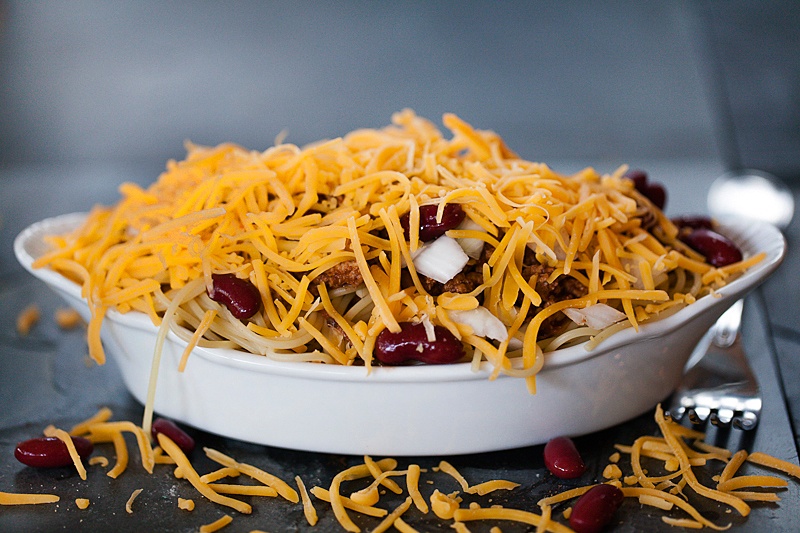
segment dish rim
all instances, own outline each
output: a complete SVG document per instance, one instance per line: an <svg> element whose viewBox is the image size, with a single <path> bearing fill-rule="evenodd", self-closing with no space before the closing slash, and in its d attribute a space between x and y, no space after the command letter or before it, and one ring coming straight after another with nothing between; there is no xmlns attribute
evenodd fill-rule
<svg viewBox="0 0 800 533"><path fill-rule="evenodd" d="M736 279L717 290L715 295L708 295L668 316L640 325L638 332L629 327L614 334L591 350L585 350L584 343L546 353L542 373L566 366L576 365L641 340L667 335L721 302L731 301L761 284L783 261L786 249L785 236L771 224L719 218L718 223L724 234L736 242L749 255L763 251L768 255ZM476 372L470 362L441 365L419 365L388 367L373 367L370 372L364 366L347 366L307 362L275 361L264 356L232 349L198 347L192 352L217 364L247 369L251 371L298 378L340 381L359 381L367 379L375 383L434 382L486 379L494 368L484 361ZM64 232L76 227L89 213L75 212L44 219L30 225L17 235L14 242L15 254L22 267L55 290L82 302L88 310L88 305L81 295L81 286L49 268L33 269L32 262L43 254L48 245L42 240L45 235ZM156 328L145 313L134 311L123 313L109 309L105 319L119 325L153 333ZM766 245L759 249L750 246L742 247L743 243L752 243L756 235ZM170 330L170 340L186 345L185 341ZM501 373L500 378L512 377Z"/></svg>

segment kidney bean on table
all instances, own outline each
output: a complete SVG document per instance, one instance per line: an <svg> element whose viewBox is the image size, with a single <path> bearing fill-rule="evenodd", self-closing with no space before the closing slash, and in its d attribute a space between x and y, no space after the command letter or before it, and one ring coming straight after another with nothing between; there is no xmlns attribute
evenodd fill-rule
<svg viewBox="0 0 800 533"><path fill-rule="evenodd" d="M45 468L65 467L74 464L66 444L57 437L39 437L24 441L18 444L14 453L16 459L26 465L34 467ZM83 459L87 458L93 452L93 445L91 441L82 437L72 436L72 440L79 455Z"/></svg>
<svg viewBox="0 0 800 533"><path fill-rule="evenodd" d="M252 284L249 280L242 279L231 273L224 274L212 274L212 289L208 294L211 299L220 303L226 306L233 316L239 319L247 319L254 315L261 307L261 296L256 286Z"/></svg>
<svg viewBox="0 0 800 533"><path fill-rule="evenodd" d="M429 364L444 364L456 362L463 358L465 353L462 343L447 329L441 326L434 326L435 341L429 341L425 327L422 323L400 322L401 332L394 333L387 329L383 330L377 337L374 349L374 353L377 360L386 365L398 365L414 360Z"/></svg>
<svg viewBox="0 0 800 533"><path fill-rule="evenodd" d="M680 240L696 251L703 255L710 264L716 267L720 267L737 262L742 260L742 253L734 243L726 237L710 229L700 227L684 235L680 235Z"/></svg>
<svg viewBox="0 0 800 533"><path fill-rule="evenodd" d="M547 442L544 448L544 462L549 471L559 478L564 479L573 479L581 476L586 470L585 464L573 441L567 437L556 437Z"/></svg>
<svg viewBox="0 0 800 533"><path fill-rule="evenodd" d="M436 217L438 210L438 205L424 205L419 207L419 239L424 242L430 241L439 237L449 230L458 227L464 219L466 214L460 204L446 204L443 210L443 214L441 222L437 222ZM409 213L405 213L400 220L401 225L405 231L406 239L408 239L409 233L409 223L410 217Z"/></svg>
<svg viewBox="0 0 800 533"><path fill-rule="evenodd" d="M606 484L600 484L593 487L579 498L573 507L569 520L570 527L578 533L599 533L611 520L624 499L624 495L620 489L612 485Z"/></svg>
<svg viewBox="0 0 800 533"><path fill-rule="evenodd" d="M157 441L157 435L160 433L171 439L184 453L188 454L194 449L195 445L194 439L189 435L174 422L165 418L157 418L152 422L151 432L154 440Z"/></svg>

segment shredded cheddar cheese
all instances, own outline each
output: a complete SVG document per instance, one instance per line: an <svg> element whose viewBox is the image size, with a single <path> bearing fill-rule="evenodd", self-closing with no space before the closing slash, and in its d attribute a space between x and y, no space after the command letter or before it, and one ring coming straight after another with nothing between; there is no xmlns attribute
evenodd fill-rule
<svg viewBox="0 0 800 533"><path fill-rule="evenodd" d="M274 489L280 496L293 503L299 502L299 497L296 491L284 481L277 477L263 470L248 464L240 463L216 450L209 448L204 448L206 455L212 460L226 467L232 468Z"/></svg>
<svg viewBox="0 0 800 533"><path fill-rule="evenodd" d="M397 517L392 524L394 527L396 529L402 533L418 533L418 530L414 528L404 521L401 517Z"/></svg>
<svg viewBox="0 0 800 533"><path fill-rule="evenodd" d="M478 508L476 509L458 509L454 514L454 519L460 522L482 520L508 520L538 527L544 520L546 524L545 531L550 531L554 533L571 533L571 529L557 522L553 522L548 517L544 517L528 511L505 508Z"/></svg>
<svg viewBox="0 0 800 533"><path fill-rule="evenodd" d="M234 519L229 515L225 515L211 523L202 525L199 529L199 533L213 533L220 530L225 527L229 525Z"/></svg>
<svg viewBox="0 0 800 533"><path fill-rule="evenodd" d="M186 499L178 497L178 507L183 510L189 511L193 511L195 507L195 502L191 499Z"/></svg>
<svg viewBox="0 0 800 533"><path fill-rule="evenodd" d="M304 483L300 476L296 476L295 481L298 487L300 494L304 515L310 526L314 526L318 521L318 515Z"/></svg>
<svg viewBox="0 0 800 533"><path fill-rule="evenodd" d="M103 456L94 456L89 459L88 463L90 466L93 465L101 465L99 466L104 467L108 466L109 462L107 458Z"/></svg>
<svg viewBox="0 0 800 533"><path fill-rule="evenodd" d="M414 504L418 510L424 514L429 513L429 508L427 503L419 490L419 480L421 472L419 465L415 464L410 464L408 470L406 480L407 488Z"/></svg>
<svg viewBox="0 0 800 533"><path fill-rule="evenodd" d="M155 463L155 455L149 437L143 429L128 421L108 422L92 423L87 426L88 432L87 438L94 443L103 442L113 442L117 456L115 466L106 474L114 479L126 469L129 455L123 432L129 432L135 435L140 452L142 465L148 473L152 473Z"/></svg>
<svg viewBox="0 0 800 533"><path fill-rule="evenodd" d="M248 503L219 494L205 482L201 481L200 477L191 464L186 456L174 442L162 433L158 433L158 439L159 443L166 453L175 460L190 483L204 496L208 499L216 503L230 507L244 514L251 514L252 508Z"/></svg>
<svg viewBox="0 0 800 533"><path fill-rule="evenodd" d="M207 485L219 494L230 494L254 496L275 497L278 495L277 491L272 487L261 485L241 485L214 483L210 483Z"/></svg>
<svg viewBox="0 0 800 533"><path fill-rule="evenodd" d="M71 459L82 480L87 480L87 472L84 466L81 458L69 433L61 429L50 426L44 430L45 436L56 437L64 443Z"/></svg>
<svg viewBox="0 0 800 533"><path fill-rule="evenodd" d="M447 474L454 478L459 484L464 492L471 494L477 494L481 496L497 490L511 490L519 486L520 484L504 480L493 480L471 486L455 467L446 461L441 461L438 467L438 470Z"/></svg>
<svg viewBox="0 0 800 533"><path fill-rule="evenodd" d="M94 424L108 421L113 416L113 412L107 406L99 409L97 413L89 418L73 426L69 432L72 436L81 436L89 433L89 427Z"/></svg>
<svg viewBox="0 0 800 533"><path fill-rule="evenodd" d="M17 331L20 336L27 336L32 328L37 324L41 317L41 313L39 308L36 304L31 304L20 312L17 317L16 326Z"/></svg>
<svg viewBox="0 0 800 533"><path fill-rule="evenodd" d="M144 489L140 488L134 490L127 501L126 500L125 509L128 514L132 514L133 512L132 505L135 499L140 495L143 490Z"/></svg>
<svg viewBox="0 0 800 533"><path fill-rule="evenodd" d="M412 506L412 498L409 496L395 509L380 522L372 531L374 533L383 533L393 526L398 519Z"/></svg>
<svg viewBox="0 0 800 533"><path fill-rule="evenodd" d="M60 500L59 496L50 494L38 494L14 493L4 492L0 491L0 505L27 505L34 504L55 503Z"/></svg>
<svg viewBox="0 0 800 533"><path fill-rule="evenodd" d="M88 332L90 356L100 364L105 360L99 328L108 310L144 312L159 329L153 363L155 377L166 332L171 329L188 344L179 364L182 371L194 346L232 347L280 360L373 365L376 337L384 330L398 333L402 321L444 326L464 343L466 357L490 362L495 372L525 376L531 391L547 350L593 338L590 348L617 330L638 325L710 293L765 257L759 254L717 269L677 239L678 229L623 176L626 166L603 176L590 167L569 177L515 155L495 132L476 129L455 115L445 114L442 121L452 134L449 139L432 123L405 109L392 117L392 124L382 129L359 129L342 137L301 147L283 142L258 153L230 143L208 148L188 143L184 161L171 161L156 182L146 189L127 182L120 187L121 200L113 207L96 206L76 231L49 239L54 249L35 261L34 268L50 267L80 284L91 311ZM442 236L473 252L460 276L472 275L472 286L442 289L443 297L436 299L428 279L417 271L415 262L430 244L421 239L422 207L436 205L436 222L442 222L448 205L459 205L466 220ZM521 353L522 371L509 363L508 343L474 334L448 313L481 304L511 335L525 340ZM232 274L257 288L263 305L251 317L241 320L212 298L214 274ZM625 319L603 332L583 326L565 326L563 310L600 304L613 306ZM542 287L572 282L573 288L550 297ZM147 431L156 377L151 378L144 427ZM552 344L554 333L570 327L578 332Z"/></svg>
<svg viewBox="0 0 800 533"><path fill-rule="evenodd" d="M62 329L67 330L75 328L82 323L82 319L80 315L76 310L59 308L55 312L54 317L57 325Z"/></svg>
<svg viewBox="0 0 800 533"><path fill-rule="evenodd" d="M458 494L443 494L437 489L430 495L431 509L436 516L442 519L447 520L453 518L454 514L459 508L461 498L456 495Z"/></svg>
<svg viewBox="0 0 800 533"><path fill-rule="evenodd" d="M240 474L239 470L234 467L230 467L226 466L205 474L200 478L203 482L208 483L212 483L228 477L238 477Z"/></svg>
<svg viewBox="0 0 800 533"><path fill-rule="evenodd" d="M366 516L381 517L385 516L389 512L384 509L378 508L373 506L360 504L345 496L339 496L339 497L344 508L350 509ZM329 491L321 487L314 487L309 491L317 498L326 502L331 503L331 495Z"/></svg>
<svg viewBox="0 0 800 533"><path fill-rule="evenodd" d="M749 502L777 502L781 498L773 491L788 487L788 481L769 475L736 475L746 461L790 474L800 471L796 465L759 452L748 453L744 449L733 453L729 450L704 443L705 435L701 432L681 426L665 418L661 406L656 406L655 418L661 433L660 437L641 436L630 446L616 445L615 460L619 460L619 452L629 454L633 475L624 475L616 462L609 464L602 476L612 479L609 483L619 487L626 498L636 498L640 504L670 512L674 515L662 517L663 522L673 526L697 529L708 528L720 531L727 529L731 524L720 525L703 516L683 491L684 487L689 486L695 495L722 504L746 517L750 511ZM572 489L539 500L540 507L559 504L579 497L595 485L589 485ZM706 486L699 481L695 473L696 468L707 467L711 461L726 464L719 475L713 477L717 486ZM662 475L650 474L642 463L644 458L662 463L662 469L670 473ZM674 517L675 509L685 513L687 517ZM624 487L619 479L624 479Z"/></svg>
<svg viewBox="0 0 800 533"><path fill-rule="evenodd" d="M800 479L800 467L792 463L768 455L760 452L754 452L746 457L747 461L781 471L798 479Z"/></svg>
<svg viewBox="0 0 800 533"><path fill-rule="evenodd" d="M362 531L361 516L380 520L370 531L418 531L420 516L430 512L457 531L469 531L467 524L472 521L515 522L533 527L536 531L561 533L571 531L561 520L569 521L572 510L571 503L596 485L592 483L542 498L538 501L539 512L508 507L480 499L498 490L515 491L519 483L497 479L472 484L449 462L441 460L435 468L423 469L413 462L405 469L398 469L398 461L392 458L375 459L365 455L362 462L343 469L333 477L328 489L316 486L308 490L300 477L295 475L296 492L278 477L209 448L204 449L207 457L222 466L200 475L187 457L171 439L158 433L158 446L151 448L155 457L167 457L175 467L174 476L186 481L211 502L249 515L254 505L225 495L262 497L291 506L299 505L309 526L321 525L313 499L330 504L333 517L345 531ZM752 470L769 469L794 477L800 470L793 463L759 452L733 451L705 443L703 433L666 420L659 405L654 414L661 436L640 436L631 446L616 445L602 474L628 498L635 499L639 505L670 514L660 517L663 523L677 527L723 531L730 526L704 516L697 498L703 498L746 516L752 505L780 502L780 491L789 485L787 479ZM143 435L141 428L129 422L110 421L111 411L102 409L92 417L74 426L74 431L101 443L123 440L122 431ZM0 505L18 505L59 502L59 495L0 492ZM455 480L461 490L444 495L435 485L444 475ZM713 477L714 486L701 485L695 470L711 468L715 464L725 465L713 476L708 472L701 478ZM200 527L200 531L216 531L230 524L233 517L226 515ZM145 489L140 487L131 493L125 504L126 512L133 513L133 503ZM178 497L178 509L192 511L195 507L194 500ZM244 476L260 484L228 484L220 481ZM69 438L68 433L49 425L44 433ZM420 490L420 483L434 486L427 502ZM90 503L87 498L75 498L76 507L84 510ZM105 457L95 456L88 459L90 465L104 463ZM341 493L344 486L354 491L349 498ZM489 523L490 531L500 531L499 526ZM395 482L387 486L385 481L403 480L405 484ZM165 461L156 461L154 465L170 465ZM470 494L468 505L461 497ZM625 453L630 460L620 460ZM351 517L346 510L356 513Z"/></svg>

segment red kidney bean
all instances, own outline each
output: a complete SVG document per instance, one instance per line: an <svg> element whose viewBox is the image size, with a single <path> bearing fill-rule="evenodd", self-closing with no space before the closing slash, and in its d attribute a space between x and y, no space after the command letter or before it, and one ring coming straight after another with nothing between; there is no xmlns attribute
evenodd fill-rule
<svg viewBox="0 0 800 533"><path fill-rule="evenodd" d="M239 319L245 319L254 315L261 308L261 296L256 286L252 284L249 280L242 279L231 273L225 274L212 274L213 285L212 290L208 294L211 299L220 303L226 306L233 316Z"/></svg>
<svg viewBox="0 0 800 533"><path fill-rule="evenodd" d="M694 216L690 215L674 217L670 220L680 229L697 229L702 228L709 229L713 229L713 221L708 217L700 215Z"/></svg>
<svg viewBox="0 0 800 533"><path fill-rule="evenodd" d="M666 202L666 189L659 183L648 183L643 193L653 204L661 210L664 209Z"/></svg>
<svg viewBox="0 0 800 533"><path fill-rule="evenodd" d="M420 206L419 211L420 218L419 239L424 242L433 240L444 234L448 230L453 229L460 225L466 215L460 204L446 204L443 210L443 214L441 222L436 222L436 217L438 209L438 205L426 205ZM410 215L407 213L401 217L400 221L405 233L407 240L409 233L409 223Z"/></svg>
<svg viewBox="0 0 800 533"><path fill-rule="evenodd" d="M56 437L40 437L27 440L18 444L14 453L16 459L25 465L42 468L63 467L72 465L73 461L65 443ZM83 459L87 458L94 451L92 442L82 437L72 436L72 440L79 455Z"/></svg>
<svg viewBox="0 0 800 533"><path fill-rule="evenodd" d="M633 181L635 189L641 191L641 189L647 184L648 180L648 176L646 172L642 170L638 169L630 169L622 176Z"/></svg>
<svg viewBox="0 0 800 533"><path fill-rule="evenodd" d="M400 323L401 331L394 333L386 329L379 334L374 347L374 354L379 361L386 365L399 365L411 360L417 361L429 364L446 364L458 361L466 355L462 344L447 328L440 326L434 326L435 341L429 341L423 324L419 323L404 322Z"/></svg>
<svg viewBox="0 0 800 533"><path fill-rule="evenodd" d="M737 262L742 260L742 253L734 243L726 237L712 230L704 228L699 228L679 237L683 242L704 256L709 263L716 267L720 267Z"/></svg>
<svg viewBox="0 0 800 533"><path fill-rule="evenodd" d="M593 487L579 498L573 507L569 522L572 529L578 533L598 533L610 522L625 497L621 490L613 485L605 484L600 484Z"/></svg>
<svg viewBox="0 0 800 533"><path fill-rule="evenodd" d="M564 479L571 479L579 477L586 471L586 467L573 441L567 437L557 437L552 439L545 445L544 452L544 462L549 471L559 478Z"/></svg>
<svg viewBox="0 0 800 533"><path fill-rule="evenodd" d="M649 181L647 173L645 171L637 169L631 169L624 174L624 177L633 181L635 189L650 200L655 206L662 210L664 209L666 202L666 189L659 183Z"/></svg>
<svg viewBox="0 0 800 533"><path fill-rule="evenodd" d="M195 445L193 438L171 420L163 418L158 418L153 421L151 429L153 439L157 441L157 435L160 433L170 438L184 453L188 454L194 449Z"/></svg>

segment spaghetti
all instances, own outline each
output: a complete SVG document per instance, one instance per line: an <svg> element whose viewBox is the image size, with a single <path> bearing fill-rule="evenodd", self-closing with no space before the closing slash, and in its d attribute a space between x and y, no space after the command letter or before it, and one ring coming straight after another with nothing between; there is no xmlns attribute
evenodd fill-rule
<svg viewBox="0 0 800 533"><path fill-rule="evenodd" d="M279 360L373 366L377 336L384 330L397 332L404 321L448 329L464 346L464 361L489 361L496 371L532 379L542 366L543 353L633 326L709 294L760 258L756 256L717 269L679 240L677 227L624 176L626 166L607 176L588 168L572 176L560 175L545 165L520 159L496 133L474 129L453 114L442 119L453 135L448 139L430 122L407 110L394 114L391 127L364 129L302 148L282 143L258 153L232 144L204 147L189 144L186 160L169 162L165 172L146 190L130 183L120 186L121 200L113 207L95 207L81 227L69 234L49 238L54 249L33 264L51 268L81 284L93 315L88 330L91 357L101 364L105 359L98 331L107 310L145 312L160 329L159 340L169 328L191 345L239 349ZM455 242L461 264L444 282L422 267L421 255L432 252L420 229L423 209L435 205L435 222L441 224L455 204L465 219L433 242ZM214 276L231 274L257 288L261 301L252 316L238 319L215 297ZM600 305L613 317L599 326L567 312ZM434 269L454 258L433 256Z"/></svg>

